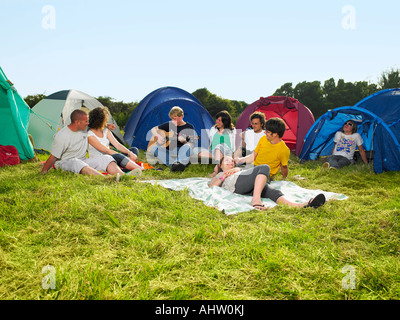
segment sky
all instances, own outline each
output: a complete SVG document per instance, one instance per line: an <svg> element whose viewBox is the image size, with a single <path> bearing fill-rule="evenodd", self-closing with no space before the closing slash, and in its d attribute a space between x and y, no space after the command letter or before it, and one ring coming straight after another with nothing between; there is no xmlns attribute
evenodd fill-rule
<svg viewBox="0 0 400 320"><path fill-rule="evenodd" d="M270 96L285 83L291 82L293 86L304 81L324 81L332 78L348 82L365 81L377 83L383 71L400 68L400 42L399 1L339 0L316 1L312 0L295 1L219 0L186 1L178 0L159 1L85 0L0 0L2 40L0 52L0 66L22 96L41 94L49 95L60 90L75 89L96 97L107 96L117 101L139 102L148 94L163 86L175 86L190 92L203 88L223 98L251 103L262 97Z"/></svg>

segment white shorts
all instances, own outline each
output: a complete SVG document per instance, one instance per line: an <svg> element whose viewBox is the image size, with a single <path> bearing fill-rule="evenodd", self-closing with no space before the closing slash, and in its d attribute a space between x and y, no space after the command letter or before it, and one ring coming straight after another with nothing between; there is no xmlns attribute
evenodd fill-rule
<svg viewBox="0 0 400 320"><path fill-rule="evenodd" d="M87 166L97 170L106 172L108 166L111 162L115 162L114 158L109 155L102 155L97 157L80 159L74 158L65 160L57 161L55 164L55 168L59 168L65 171L76 173L80 173L83 168Z"/></svg>

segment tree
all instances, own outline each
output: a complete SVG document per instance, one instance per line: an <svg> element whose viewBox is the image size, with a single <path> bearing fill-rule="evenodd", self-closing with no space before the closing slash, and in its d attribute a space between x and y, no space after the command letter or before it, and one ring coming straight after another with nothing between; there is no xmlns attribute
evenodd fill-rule
<svg viewBox="0 0 400 320"><path fill-rule="evenodd" d="M277 89L273 95L276 96L282 96L293 97L294 95L294 90L292 86L292 83L286 83L283 85L278 89Z"/></svg>
<svg viewBox="0 0 400 320"><path fill-rule="evenodd" d="M124 128L132 113L137 106L138 104L137 102L133 103L134 102L126 103L122 101L114 101L114 99L110 97L105 97L101 96L96 98L102 105L107 107L120 128Z"/></svg>
<svg viewBox="0 0 400 320"><path fill-rule="evenodd" d="M210 92L205 88L201 88L203 89L199 89L192 93L201 103L205 107L212 117L215 117L216 114L221 111L224 110L228 111L232 117L236 117L236 109L229 100L220 97Z"/></svg>
<svg viewBox="0 0 400 320"><path fill-rule="evenodd" d="M335 80L332 78L325 82L322 88L324 95L326 110L335 108L343 106L351 106L355 104L367 96L372 94L377 91L377 85L369 83L365 81L351 82L346 82L342 79L339 79L336 86Z"/></svg>
<svg viewBox="0 0 400 320"><path fill-rule="evenodd" d="M400 70L392 68L391 70L385 71L381 74L381 77L378 82L379 85L381 90L386 89L396 88L400 88Z"/></svg>
<svg viewBox="0 0 400 320"><path fill-rule="evenodd" d="M293 97L300 101L303 104L310 109L316 120L320 116L325 113L325 101L323 96L323 92L321 88L321 83L318 81L309 82L303 81L305 82L298 83L294 89Z"/></svg>
<svg viewBox="0 0 400 320"><path fill-rule="evenodd" d="M30 108L32 108L40 101L46 97L46 95L42 94L38 94L34 95L28 95L28 96L24 98L25 102L27 103Z"/></svg>

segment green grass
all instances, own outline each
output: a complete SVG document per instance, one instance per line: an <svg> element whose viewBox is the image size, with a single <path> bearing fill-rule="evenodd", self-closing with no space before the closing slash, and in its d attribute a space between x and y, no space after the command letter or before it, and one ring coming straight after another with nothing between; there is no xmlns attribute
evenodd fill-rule
<svg viewBox="0 0 400 320"><path fill-rule="evenodd" d="M318 209L297 209L281 206L264 212L254 211L228 216L193 199L185 192L177 192L137 181L147 179L162 179L196 177L206 177L212 170L212 165L192 165L182 173L147 171L139 179L125 179L118 184L110 179L90 177L52 170L45 176L39 175L41 163L25 163L17 166L0 168L0 299L188 299L277 299L281 300L400 299L400 293L400 227L399 172L374 174L370 168L360 164L334 171L321 170L321 161L299 164L296 158L292 156L289 167L289 180L298 173L307 179L295 182L302 187L344 193L349 200L330 202ZM42 268L49 265L55 268L56 289L42 288ZM341 271L346 265L355 269L356 288L345 290L341 280L347 275Z"/></svg>

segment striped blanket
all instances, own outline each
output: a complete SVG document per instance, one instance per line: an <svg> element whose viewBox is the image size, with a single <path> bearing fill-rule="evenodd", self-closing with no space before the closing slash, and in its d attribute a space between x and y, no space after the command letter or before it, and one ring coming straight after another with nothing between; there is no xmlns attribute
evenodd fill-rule
<svg viewBox="0 0 400 320"><path fill-rule="evenodd" d="M250 205L252 196L248 196L236 194L219 187L208 187L209 178L188 178L186 179L154 180L142 181L161 186L176 191L187 190L191 197L201 201L207 206L214 207L221 211L227 215L237 214L237 213L249 211L255 209ZM292 182L286 181L272 181L270 186L281 191L285 197L293 202L299 203L306 202L321 192L325 195L327 200L346 200L348 197L343 194L336 193L319 190L304 189ZM271 200L262 198L262 203L267 207L272 208L278 204Z"/></svg>

